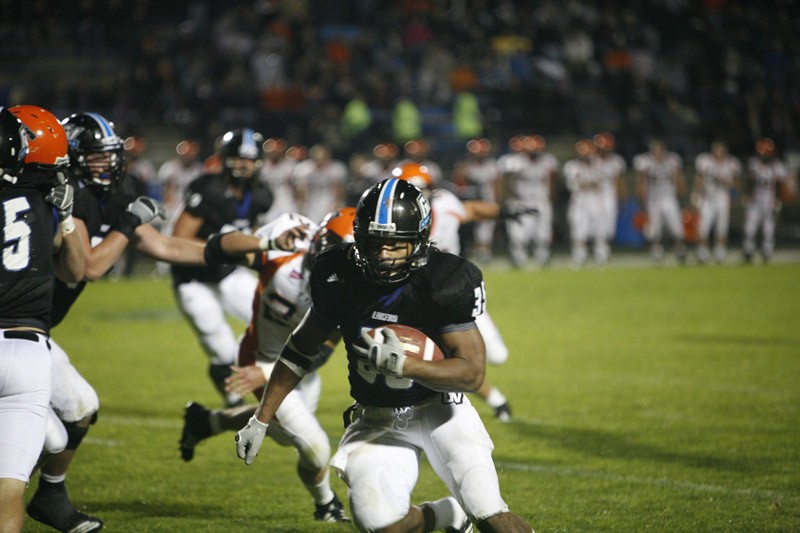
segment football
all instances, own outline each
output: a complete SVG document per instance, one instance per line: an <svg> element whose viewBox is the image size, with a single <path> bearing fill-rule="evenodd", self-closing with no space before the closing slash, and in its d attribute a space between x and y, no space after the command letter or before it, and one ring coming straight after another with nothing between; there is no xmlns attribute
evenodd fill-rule
<svg viewBox="0 0 800 533"><path fill-rule="evenodd" d="M381 329L386 328L393 330L397 335L403 345L406 356L427 361L436 361L444 359L444 354L438 345L423 332L412 327L399 324L388 324L371 329L368 333L372 338L377 338L381 341L383 337L378 333Z"/></svg>

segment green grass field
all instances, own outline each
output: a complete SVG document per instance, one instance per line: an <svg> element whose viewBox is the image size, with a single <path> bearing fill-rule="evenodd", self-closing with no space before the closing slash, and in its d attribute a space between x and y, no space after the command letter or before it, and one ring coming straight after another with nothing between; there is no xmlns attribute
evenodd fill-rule
<svg viewBox="0 0 800 533"><path fill-rule="evenodd" d="M486 405L474 400L496 445L494 456L506 502L539 532L570 531L799 531L800 519L800 264L749 267L623 268L535 271L487 270L489 309L512 351L507 365L489 368L488 377L508 395L516 420L506 426L495 421ZM104 519L109 532L266 532L351 531L345 527L311 521L312 503L294 475L295 452L268 442L250 468L236 458L232 433L217 437L200 446L193 462L182 463L177 449L183 405L191 399L216 407L220 401L206 376L206 360L187 324L177 311L167 280L102 281L89 288L54 336L101 397L100 419L85 441L66 481L77 506ZM324 382L319 416L335 447L342 432L341 412L349 403L344 356L339 351L322 371ZM444 497L445 487L423 463L414 501ZM25 531L50 531L29 519ZM346 489L337 478L333 487L344 500Z"/></svg>

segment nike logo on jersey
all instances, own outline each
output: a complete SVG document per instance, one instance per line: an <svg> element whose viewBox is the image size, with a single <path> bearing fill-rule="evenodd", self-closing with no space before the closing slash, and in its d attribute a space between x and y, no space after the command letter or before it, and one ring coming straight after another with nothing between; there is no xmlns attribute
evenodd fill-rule
<svg viewBox="0 0 800 533"><path fill-rule="evenodd" d="M371 318L382 321L386 322L390 322L397 323L398 321L398 315L391 314L377 311L373 311Z"/></svg>

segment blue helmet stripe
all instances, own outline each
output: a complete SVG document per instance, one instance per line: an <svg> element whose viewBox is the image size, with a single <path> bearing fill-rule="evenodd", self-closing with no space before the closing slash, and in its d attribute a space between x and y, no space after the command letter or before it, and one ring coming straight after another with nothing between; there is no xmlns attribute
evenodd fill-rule
<svg viewBox="0 0 800 533"><path fill-rule="evenodd" d="M383 225L391 223L394 193L399 179L394 178L390 178L384 184L377 207L376 218L377 223Z"/></svg>
<svg viewBox="0 0 800 533"><path fill-rule="evenodd" d="M254 138L254 130L248 128L244 128L242 134L242 142L243 146L250 147L255 147L256 145Z"/></svg>
<svg viewBox="0 0 800 533"><path fill-rule="evenodd" d="M114 137L115 135L113 130L111 126L105 118L98 114L91 112L85 113L94 119L98 124L102 130L105 137Z"/></svg>

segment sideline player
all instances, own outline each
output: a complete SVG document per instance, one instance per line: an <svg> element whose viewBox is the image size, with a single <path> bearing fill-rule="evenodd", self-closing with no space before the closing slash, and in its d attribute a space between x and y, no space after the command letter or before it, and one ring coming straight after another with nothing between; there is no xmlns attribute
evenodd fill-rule
<svg viewBox="0 0 800 533"><path fill-rule="evenodd" d="M429 531L451 527L464 531L472 520L484 531L531 532L530 526L510 511L501 496L497 474L491 455L494 446L479 416L464 393L477 391L485 374L485 346L473 319L484 310L485 292L480 269L463 258L430 247L431 211L426 197L408 181L391 178L371 187L359 200L354 228L355 242L335 246L318 257L311 270L312 305L299 326L289 337L272 374L258 411L237 435L237 455L249 465L254 461L272 420L287 395L314 366L320 345L338 328L346 345L351 393L356 402L348 411L350 422L330 464L349 487L350 506L355 524L361 531ZM406 357L397 337L389 332L382 340L369 338L366 329L397 322L422 330L443 348L447 358L434 362ZM418 506L410 504L422 451L453 496Z"/></svg>
<svg viewBox="0 0 800 533"><path fill-rule="evenodd" d="M756 154L748 160L748 186L749 195L746 204L743 245L742 249L745 263L750 263L756 251L756 236L760 229L762 236L760 251L764 262L769 262L774 250L775 219L779 204L780 194L786 186L789 175L785 164L777 158L777 152L773 139L763 138L757 141L755 146Z"/></svg>
<svg viewBox="0 0 800 533"><path fill-rule="evenodd" d="M604 176L599 171L595 156L596 145L589 139L578 140L575 146L577 157L566 162L562 171L570 195L568 215L572 245L572 260L575 267L581 267L586 263L588 256L587 243L592 239L594 258L597 264L602 265L607 263L610 253L607 239L608 229L603 201L602 182Z"/></svg>
<svg viewBox="0 0 800 533"><path fill-rule="evenodd" d="M85 272L85 257L71 214L74 198L73 189L60 173L68 163L66 134L57 119L50 112L35 106L16 106L11 110L0 107L0 218L2 225L3 252L0 275L0 531L21 532L25 521L24 492L44 442L51 389L51 359L48 340L54 275L68 282L78 282Z"/></svg>
<svg viewBox="0 0 800 533"><path fill-rule="evenodd" d="M204 243L213 233L233 229L248 233L270 209L272 202L271 192L258 182L258 172L262 164L263 136L248 127L227 132L221 139L218 151L223 165L223 173L202 175L193 181L187 189L184 209L177 218L173 231L173 236ZM209 378L228 406L241 403L241 397L225 392L225 380L230 374L230 366L234 363L238 347L235 335L226 319L226 312L246 324L251 318L250 302L257 285L257 278L242 267L233 265L207 266L200 267L174 265L171 269L174 293L179 308L191 325L209 359Z"/></svg>
<svg viewBox="0 0 800 533"><path fill-rule="evenodd" d="M255 232L259 238L271 239L294 228L306 228L314 234L310 240L298 241L295 245L299 250L291 252L276 251L252 256L247 265L259 270L259 286L253 300L254 315L240 344L238 365L228 380L228 389L243 396L253 391L259 399L279 356L286 338L299 323L311 304L308 283L311 264L319 253L340 242L352 242L355 208L349 207L333 212L326 217L319 228L309 219L296 214L285 214ZM329 438L314 416L321 391L321 378L312 370L288 396L276 414L269 436L281 446L294 446L298 454L297 472L303 484L315 501L314 519L326 522L349 521L342 505L330 487L328 463L330 458ZM240 429L255 412L257 405L251 405L211 411L191 401L186 408L180 446L183 459L188 461L193 458L195 446L205 439L222 432ZM220 247L211 241L208 250L222 252L222 259L230 255L230 236L221 236ZM333 338L320 347L321 365L330 355L339 337L337 332Z"/></svg>
<svg viewBox="0 0 800 533"><path fill-rule="evenodd" d="M713 258L718 263L722 263L725 259L729 226L731 190L738 187L738 181L742 171L741 163L733 156L728 153L727 143L722 140L716 140L711 143L710 151L697 155L695 162L696 173L693 188L693 198L699 206L700 223L698 232L699 242L696 252L699 263L706 263L710 260L709 239L713 230L714 236Z"/></svg>
<svg viewBox="0 0 800 533"><path fill-rule="evenodd" d="M611 252L611 245L616 233L619 199L626 196L626 188L623 176L627 168L626 160L620 155L614 152L615 146L615 136L609 132L602 132L595 135L593 139L596 149L595 165L600 178L601 209L605 234L606 245L609 251L609 257Z"/></svg>
<svg viewBox="0 0 800 533"><path fill-rule="evenodd" d="M640 200L646 208L648 220L645 230L645 235L650 243L653 259L658 263L662 263L665 254L662 239L664 225L675 242L675 254L680 263L685 262L687 250L684 241L684 233L679 198L685 194L686 187L683 175L681 157L675 153L667 151L666 145L662 139L655 139L650 142L648 151L634 156L633 165L637 173L637 192Z"/></svg>
<svg viewBox="0 0 800 533"><path fill-rule="evenodd" d="M536 215L531 214L506 220L506 229L511 260L514 267L521 268L528 262L528 250L533 244L535 261L542 267L549 265L551 251L553 215L552 202L553 188L559 167L558 159L552 154L545 151L546 141L541 135L520 135L512 138L509 143L512 152L497 159L501 174L502 202L513 207L534 209Z"/></svg>

